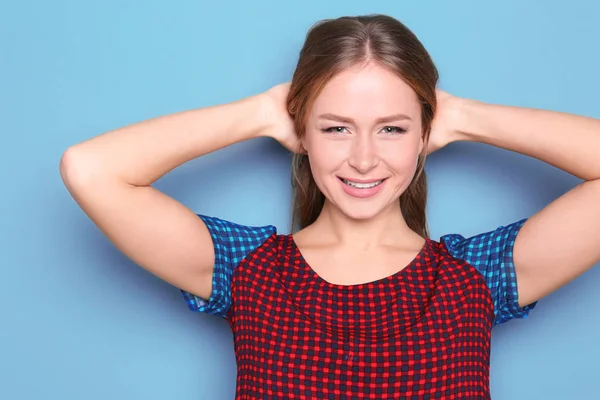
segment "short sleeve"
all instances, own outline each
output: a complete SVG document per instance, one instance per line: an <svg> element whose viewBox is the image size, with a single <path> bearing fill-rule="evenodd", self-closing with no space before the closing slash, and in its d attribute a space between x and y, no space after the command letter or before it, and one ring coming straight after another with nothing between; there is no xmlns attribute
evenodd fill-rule
<svg viewBox="0 0 600 400"><path fill-rule="evenodd" d="M445 245L449 253L454 257L465 261L477 269L482 275L491 292L495 310L494 326L508 321L514 318L526 318L537 302L533 303L521 308L518 302L518 288L513 256L514 243L518 233L527 219L523 219L507 226L500 226L495 230L467 238L457 234L451 234L442 236L440 241Z"/></svg>
<svg viewBox="0 0 600 400"><path fill-rule="evenodd" d="M217 218L202 215L198 215L206 225L213 241L214 255L214 269L212 279L212 291L209 299L205 299L183 290L180 290L190 310L219 316L225 319L231 304L231 287L233 271L245 257L259 247L271 236L276 233L276 228L270 225L257 227L240 225Z"/></svg>

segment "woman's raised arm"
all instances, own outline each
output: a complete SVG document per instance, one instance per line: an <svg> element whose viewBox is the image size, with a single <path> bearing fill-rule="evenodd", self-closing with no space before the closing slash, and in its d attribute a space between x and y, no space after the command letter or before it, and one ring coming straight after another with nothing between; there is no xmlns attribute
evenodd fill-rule
<svg viewBox="0 0 600 400"><path fill-rule="evenodd" d="M275 118L285 101L284 92L271 90L263 94L252 96L232 103L172 114L144 121L103 134L75 145L66 150L60 162L60 173L67 188L77 203L106 236L132 260L155 275L176 286L206 299L210 298L214 256L213 244L205 224L196 214L180 203L152 187L151 184L176 167L192 159L241 141L260 136L273 136L273 132L290 129L285 118Z"/></svg>

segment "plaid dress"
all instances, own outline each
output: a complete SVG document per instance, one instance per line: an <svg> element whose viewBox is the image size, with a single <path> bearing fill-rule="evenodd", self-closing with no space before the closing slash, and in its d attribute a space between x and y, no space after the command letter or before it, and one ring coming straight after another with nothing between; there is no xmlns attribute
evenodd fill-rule
<svg viewBox="0 0 600 400"><path fill-rule="evenodd" d="M215 258L212 295L207 300L181 290L190 310L216 315L226 319L232 329L237 367L236 399L489 399L490 340L492 327L511 319L526 317L536 302L520 309L517 297L517 285L512 254L515 238L525 220L469 238L456 234L442 236L438 242L428 239L418 255L403 269L393 275L368 283L353 285L336 285L323 280L306 262L291 236L278 234L274 226L251 227L201 215L213 239Z"/></svg>

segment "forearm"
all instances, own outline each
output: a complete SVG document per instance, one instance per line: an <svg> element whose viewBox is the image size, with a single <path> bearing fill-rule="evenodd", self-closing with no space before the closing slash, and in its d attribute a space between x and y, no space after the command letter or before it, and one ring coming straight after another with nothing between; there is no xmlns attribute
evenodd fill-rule
<svg viewBox="0 0 600 400"><path fill-rule="evenodd" d="M488 104L471 100L460 100L456 131L456 140L480 142L520 153L536 158L585 180L594 180L600 178L600 120L571 114L543 110Z"/></svg>
<svg viewBox="0 0 600 400"><path fill-rule="evenodd" d="M174 168L192 159L241 141L259 136L264 127L260 117L261 113L258 95L231 103L167 115L144 121L103 134L73 146L65 152L61 161L61 173L66 181L91 183L104 180L118 181L134 186L148 186Z"/></svg>

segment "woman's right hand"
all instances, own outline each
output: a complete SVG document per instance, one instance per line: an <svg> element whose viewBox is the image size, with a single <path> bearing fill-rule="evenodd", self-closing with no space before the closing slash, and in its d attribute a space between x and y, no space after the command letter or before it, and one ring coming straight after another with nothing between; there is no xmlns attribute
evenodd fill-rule
<svg viewBox="0 0 600 400"><path fill-rule="evenodd" d="M263 115L267 120L268 129L265 135L273 138L286 148L295 153L306 154L295 131L294 122L287 109L287 99L291 82L286 82L275 86L261 94L263 111Z"/></svg>

